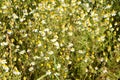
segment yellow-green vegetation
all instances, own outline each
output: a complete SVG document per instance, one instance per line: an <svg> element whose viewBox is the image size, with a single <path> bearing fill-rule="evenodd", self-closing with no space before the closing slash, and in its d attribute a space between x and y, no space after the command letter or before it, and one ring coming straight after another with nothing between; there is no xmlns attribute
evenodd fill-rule
<svg viewBox="0 0 120 80"><path fill-rule="evenodd" d="M120 8L119 10L120 4L120 0L0 0L0 80L116 80L120 79L120 29L119 31L120 23Z"/></svg>

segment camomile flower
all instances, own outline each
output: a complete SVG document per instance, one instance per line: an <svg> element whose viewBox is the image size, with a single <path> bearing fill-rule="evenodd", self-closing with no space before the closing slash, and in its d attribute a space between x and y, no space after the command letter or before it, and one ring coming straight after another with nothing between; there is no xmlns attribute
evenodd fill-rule
<svg viewBox="0 0 120 80"><path fill-rule="evenodd" d="M56 42L54 44L58 50L59 47L59 44L60 43Z"/></svg>
<svg viewBox="0 0 120 80"><path fill-rule="evenodd" d="M18 75L20 75L21 74L16 67L15 67L13 71L13 74Z"/></svg>
<svg viewBox="0 0 120 80"><path fill-rule="evenodd" d="M4 64L3 66L2 64L2 66L5 71L6 72L10 71L9 70L8 66Z"/></svg>
<svg viewBox="0 0 120 80"><path fill-rule="evenodd" d="M46 73L46 75L51 75L51 71L49 69Z"/></svg>
<svg viewBox="0 0 120 80"><path fill-rule="evenodd" d="M8 44L8 42L2 42L1 44L0 42L1 46L7 46Z"/></svg>
<svg viewBox="0 0 120 80"><path fill-rule="evenodd" d="M47 53L51 55L55 53L53 51L49 51L49 52Z"/></svg>
<svg viewBox="0 0 120 80"><path fill-rule="evenodd" d="M12 30L8 30L7 32L8 34L12 34L13 33Z"/></svg>
<svg viewBox="0 0 120 80"><path fill-rule="evenodd" d="M30 66L29 71L33 71L34 69L35 68L31 67Z"/></svg>
<svg viewBox="0 0 120 80"><path fill-rule="evenodd" d="M18 53L23 54L27 51L23 50Z"/></svg>
<svg viewBox="0 0 120 80"><path fill-rule="evenodd" d="M5 60L1 60L0 58L0 64L6 64L8 62Z"/></svg>
<svg viewBox="0 0 120 80"><path fill-rule="evenodd" d="M18 17L15 13L12 15L14 19L18 19Z"/></svg>

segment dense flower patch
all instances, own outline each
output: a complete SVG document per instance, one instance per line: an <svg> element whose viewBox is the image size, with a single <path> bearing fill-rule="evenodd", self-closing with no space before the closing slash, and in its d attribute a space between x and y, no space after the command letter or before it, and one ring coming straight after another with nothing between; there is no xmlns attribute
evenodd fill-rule
<svg viewBox="0 0 120 80"><path fill-rule="evenodd" d="M120 35L119 31L120 21L119 0L112 0L114 1L106 0L1 0L0 3L0 79L3 80L116 80L120 78Z"/></svg>

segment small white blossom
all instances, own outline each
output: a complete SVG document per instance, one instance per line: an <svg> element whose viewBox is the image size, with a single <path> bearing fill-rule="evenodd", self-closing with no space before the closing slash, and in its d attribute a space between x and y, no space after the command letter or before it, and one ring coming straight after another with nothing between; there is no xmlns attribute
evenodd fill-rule
<svg viewBox="0 0 120 80"><path fill-rule="evenodd" d="M21 74L15 66L15 69L13 70L13 74L18 75L20 75Z"/></svg>
<svg viewBox="0 0 120 80"><path fill-rule="evenodd" d="M46 75L50 75L51 73L51 71L49 69L46 73Z"/></svg>
<svg viewBox="0 0 120 80"><path fill-rule="evenodd" d="M46 24L46 21L44 20L41 21L42 24Z"/></svg>
<svg viewBox="0 0 120 80"><path fill-rule="evenodd" d="M3 9L7 9L7 6L5 5L1 7Z"/></svg>
<svg viewBox="0 0 120 80"><path fill-rule="evenodd" d="M23 54L27 51L23 50L18 53Z"/></svg>
<svg viewBox="0 0 120 80"><path fill-rule="evenodd" d="M1 46L7 46L8 44L8 42L2 42L1 44L0 42Z"/></svg>
<svg viewBox="0 0 120 80"><path fill-rule="evenodd" d="M31 67L30 66L29 71L33 71L34 69L35 68Z"/></svg>
<svg viewBox="0 0 120 80"><path fill-rule="evenodd" d="M28 54L30 51L31 53L31 49L27 49Z"/></svg>
<svg viewBox="0 0 120 80"><path fill-rule="evenodd" d="M1 60L0 58L0 64L6 64L8 62L5 60Z"/></svg>
<svg viewBox="0 0 120 80"><path fill-rule="evenodd" d="M14 19L18 19L18 17L15 13L12 15Z"/></svg>
<svg viewBox="0 0 120 80"><path fill-rule="evenodd" d="M95 70L98 70L98 67L95 67Z"/></svg>
<svg viewBox="0 0 120 80"><path fill-rule="evenodd" d="M118 41L120 41L120 37L119 36Z"/></svg>
<svg viewBox="0 0 120 80"><path fill-rule="evenodd" d="M6 73L7 72L9 71L9 67L8 69L7 65L4 65L2 66Z"/></svg>
<svg viewBox="0 0 120 80"><path fill-rule="evenodd" d="M49 57L44 57L45 60L49 60Z"/></svg>
<svg viewBox="0 0 120 80"><path fill-rule="evenodd" d="M33 32L38 32L38 29L34 29Z"/></svg>
<svg viewBox="0 0 120 80"><path fill-rule="evenodd" d="M71 36L73 35L73 32L68 32L68 35Z"/></svg>
<svg viewBox="0 0 120 80"><path fill-rule="evenodd" d="M98 41L102 42L105 41L105 35L101 36L99 39L98 37Z"/></svg>
<svg viewBox="0 0 120 80"><path fill-rule="evenodd" d="M71 52L74 52L76 50L73 48L71 48Z"/></svg>
<svg viewBox="0 0 120 80"><path fill-rule="evenodd" d="M54 44L58 50L59 47L59 44L60 43L56 42Z"/></svg>
<svg viewBox="0 0 120 80"><path fill-rule="evenodd" d="M55 39L51 39L51 42L53 42L57 41L56 37Z"/></svg>
<svg viewBox="0 0 120 80"><path fill-rule="evenodd" d="M34 66L35 64L35 62L31 62L30 65Z"/></svg>
<svg viewBox="0 0 120 80"><path fill-rule="evenodd" d="M46 34L44 31L39 31L40 34L44 37Z"/></svg>
<svg viewBox="0 0 120 80"><path fill-rule="evenodd" d="M20 22L23 22L25 19L26 18L20 18Z"/></svg>
<svg viewBox="0 0 120 80"><path fill-rule="evenodd" d="M103 73L107 73L108 72L106 68L103 70Z"/></svg>
<svg viewBox="0 0 120 80"><path fill-rule="evenodd" d="M34 60L39 59L41 58L38 56L34 56L33 58Z"/></svg>
<svg viewBox="0 0 120 80"><path fill-rule="evenodd" d="M28 35L29 34L24 34L23 37L27 37Z"/></svg>
<svg viewBox="0 0 120 80"><path fill-rule="evenodd" d="M22 74L18 71L13 71L13 74L18 75Z"/></svg>
<svg viewBox="0 0 120 80"><path fill-rule="evenodd" d="M68 56L66 56L66 58L68 61L70 57Z"/></svg>
<svg viewBox="0 0 120 80"><path fill-rule="evenodd" d="M104 60L104 58L101 58L100 61L103 62Z"/></svg>
<svg viewBox="0 0 120 80"><path fill-rule="evenodd" d="M69 48L73 47L73 43L69 43L68 45L68 49Z"/></svg>
<svg viewBox="0 0 120 80"><path fill-rule="evenodd" d="M58 72L54 73L55 76L59 76L60 74L61 73L56 73Z"/></svg>
<svg viewBox="0 0 120 80"><path fill-rule="evenodd" d="M57 64L56 68L57 66L57 69L59 69L61 68L61 64Z"/></svg>
<svg viewBox="0 0 120 80"><path fill-rule="evenodd" d="M47 53L51 55L55 53L53 51L49 51L49 52Z"/></svg>
<svg viewBox="0 0 120 80"><path fill-rule="evenodd" d="M86 69L85 72L88 72L88 69Z"/></svg>
<svg viewBox="0 0 120 80"><path fill-rule="evenodd" d="M18 45L16 45L17 50L19 48L21 47Z"/></svg>
<svg viewBox="0 0 120 80"><path fill-rule="evenodd" d="M47 28L43 30L46 32L49 32L49 28Z"/></svg>
<svg viewBox="0 0 120 80"><path fill-rule="evenodd" d="M79 50L78 53L83 54L86 52L83 50Z"/></svg>
<svg viewBox="0 0 120 80"><path fill-rule="evenodd" d="M12 30L8 30L7 32L8 34L12 34L13 33Z"/></svg>

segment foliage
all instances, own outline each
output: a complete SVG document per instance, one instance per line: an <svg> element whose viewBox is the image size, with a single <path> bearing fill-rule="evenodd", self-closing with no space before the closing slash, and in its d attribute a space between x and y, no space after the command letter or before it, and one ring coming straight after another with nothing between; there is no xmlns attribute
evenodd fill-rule
<svg viewBox="0 0 120 80"><path fill-rule="evenodd" d="M120 68L119 70L120 64L120 29L119 31L120 21L119 0L0 0L0 79L3 80L118 80L120 77Z"/></svg>

